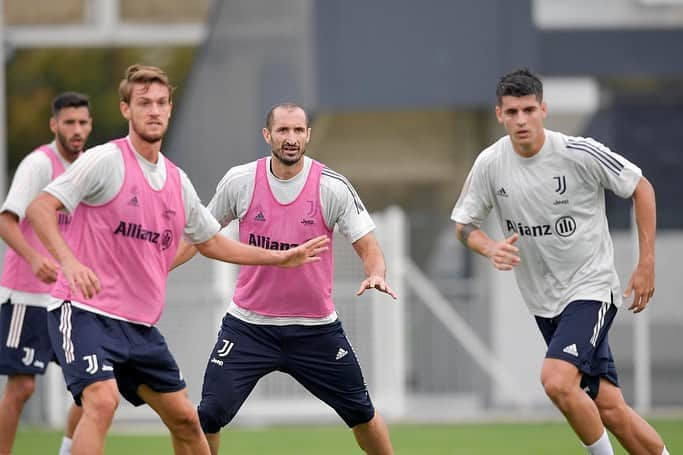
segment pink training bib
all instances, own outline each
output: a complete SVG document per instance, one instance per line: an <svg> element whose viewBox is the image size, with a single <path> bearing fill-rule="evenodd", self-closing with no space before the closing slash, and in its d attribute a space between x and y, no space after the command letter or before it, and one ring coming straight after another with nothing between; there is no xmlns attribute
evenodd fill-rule
<svg viewBox="0 0 683 455"><path fill-rule="evenodd" d="M12 249L7 248L4 260L4 267L0 284L7 288L23 292L42 294L48 294L52 288L53 284L47 284L39 280L34 274L30 264ZM19 227L28 244L44 257L53 258L43 245L27 219L23 218L19 223ZM50 160L52 168L51 180L55 179L65 171L64 166L54 150L47 145L43 145L31 153L44 153ZM68 213L59 212L57 216L60 230L63 236L67 238L67 230L71 222L72 217Z"/></svg>
<svg viewBox="0 0 683 455"><path fill-rule="evenodd" d="M73 250L79 261L93 270L100 280L102 291L89 300L82 300L82 295L72 295L65 277L61 273L52 292L53 297L65 300L76 300L103 312L132 322L153 325L159 320L165 303L166 283L168 273L177 250L186 223L179 170L170 160L165 159L167 177L164 187L158 191L152 188L145 177L127 139L123 138L113 141L122 153L125 169L123 186L113 200L101 206L91 206L81 202L74 216Z"/></svg>
<svg viewBox="0 0 683 455"><path fill-rule="evenodd" d="M306 317L319 318L328 316L335 310L332 299L333 263L332 242L328 250L321 255L322 261L288 269L270 266L241 266L233 299L235 304L250 311L267 316ZM298 197L290 204L281 204L274 197L267 179L266 158L257 161L254 192L247 214L240 220L239 237L241 242L263 248L284 250L295 246L317 236L326 235L332 240L333 231L326 225L320 205L320 180L323 164L313 161L306 183Z"/></svg>

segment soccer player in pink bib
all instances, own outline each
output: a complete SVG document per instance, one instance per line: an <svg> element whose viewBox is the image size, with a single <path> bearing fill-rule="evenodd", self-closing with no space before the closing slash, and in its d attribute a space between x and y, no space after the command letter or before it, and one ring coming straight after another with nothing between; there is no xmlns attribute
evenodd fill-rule
<svg viewBox="0 0 683 455"><path fill-rule="evenodd" d="M207 366L199 410L200 420L214 455L218 453L220 429L231 421L260 378L275 370L288 373L317 397L332 407L352 430L360 447L369 454L393 454L386 424L373 407L358 360L337 316L332 298L333 276L333 252L326 251L319 262L288 270L254 266L241 266L235 291ZM297 104L279 104L269 112L262 135L271 148L271 156L230 169L218 186L217 191L208 207L224 227L233 219L239 220L239 238L242 243L266 249L285 250L314 236L322 235L332 240L334 225L352 244L363 264L367 278L361 284L357 294L362 294L367 289L376 289L396 298L395 294L385 281L386 268L383 254L373 233L375 226L354 189L346 178L304 155L311 133L305 111Z"/></svg>
<svg viewBox="0 0 683 455"><path fill-rule="evenodd" d="M82 403L84 412L73 439L72 455L103 454L105 438L119 401L119 392L134 405L148 404L156 411L170 431L176 454L207 454L210 450L201 430L194 405L189 401L182 375L161 334L155 327L164 308L166 281L182 236L203 254L215 259L242 264L292 266L320 261L318 255L326 249L327 237L317 237L289 250L274 251L241 244L218 234L219 224L202 204L187 176L161 153L161 144L171 116L173 91L166 74L157 67L134 65L127 70L119 88L121 114L130 123L128 136L91 149L67 172L48 186L28 209L28 216L41 239L61 265L48 315L48 327L53 348L60 359L68 387L76 402ZM74 214L73 249L69 248L58 230L54 215L61 207Z"/></svg>
<svg viewBox="0 0 683 455"><path fill-rule="evenodd" d="M55 136L54 141L39 147L24 158L17 169L5 201L0 211L0 235L8 246L5 256L0 288L0 374L7 375L8 379L0 406L0 455L5 455L11 452L23 406L35 391L36 375L44 374L49 362L56 360L46 328L47 306L50 300L50 291L57 277L58 266L41 243L25 217L26 208L38 193L63 172L80 156L92 128L88 96L73 92L63 92L53 99L50 127ZM64 455L69 453L72 437L82 409L74 404L69 411L66 431L59 454ZM60 231L67 232L70 226L71 216L60 212L56 217Z"/></svg>

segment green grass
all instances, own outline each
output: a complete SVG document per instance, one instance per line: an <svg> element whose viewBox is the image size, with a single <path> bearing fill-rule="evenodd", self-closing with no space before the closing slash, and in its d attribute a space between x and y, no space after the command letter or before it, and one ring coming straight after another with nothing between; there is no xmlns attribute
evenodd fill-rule
<svg viewBox="0 0 683 455"><path fill-rule="evenodd" d="M391 425L391 435L397 455L446 455L451 454L474 455L502 454L509 455L568 455L585 453L569 427L563 423L524 423L520 424L488 424L418 425ZM350 431L342 425L327 427L279 427L252 429L240 428L222 431L222 453L234 455L262 455L266 454L289 455L339 455L360 454ZM106 453L110 455L125 454L164 455L172 453L169 436L163 435L135 435L114 433L107 438ZM13 453L17 455L56 454L62 434L38 429L24 429L19 432ZM665 440L671 454L683 453L683 420L653 420L652 423ZM616 453L621 455L626 454L613 437Z"/></svg>

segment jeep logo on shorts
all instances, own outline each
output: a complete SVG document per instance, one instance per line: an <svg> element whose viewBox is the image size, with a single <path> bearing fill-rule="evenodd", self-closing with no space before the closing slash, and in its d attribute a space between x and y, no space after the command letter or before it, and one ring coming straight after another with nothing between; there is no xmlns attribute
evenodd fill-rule
<svg viewBox="0 0 683 455"><path fill-rule="evenodd" d="M555 225L555 230L556 234L562 237L569 237L575 232L576 228L576 223L572 216L564 216L556 220Z"/></svg>

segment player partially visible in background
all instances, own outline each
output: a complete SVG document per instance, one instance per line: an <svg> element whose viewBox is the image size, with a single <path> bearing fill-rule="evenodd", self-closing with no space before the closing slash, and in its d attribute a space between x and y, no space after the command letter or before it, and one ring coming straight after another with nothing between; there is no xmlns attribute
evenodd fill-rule
<svg viewBox="0 0 683 455"><path fill-rule="evenodd" d="M199 412L200 420L214 455L218 453L221 429L232 420L260 378L275 370L288 373L308 390L335 410L353 432L359 446L368 454L385 455L393 453L387 426L371 401L358 360L338 318L332 298L333 278L333 251L322 253L320 262L289 270L252 266L241 266L233 300L229 305L215 346L206 370ZM208 207L224 227L233 219L239 220L239 237L241 242L267 249L285 249L315 236L324 235L331 239L335 225L353 246L363 265L366 276L356 294L361 295L369 288L397 297L385 280L386 266L382 252L373 232L375 226L355 190L346 178L304 155L311 133L306 112L296 104L285 103L273 107L268 114L262 134L271 151L271 156L230 169L220 183Z"/></svg>
<svg viewBox="0 0 683 455"><path fill-rule="evenodd" d="M629 310L639 313L645 309L654 292L654 276L656 213L654 189L637 166L593 139L569 136L543 128L547 110L540 78L527 70L518 70L502 77L497 86L496 117L508 133L478 156L452 213L458 238L470 249L487 257L497 270L514 270L520 291L548 346L540 379L546 392L592 455L612 455L613 451L605 426L630 454L667 455L667 449L658 433L625 402L619 387L616 370L608 341L608 333L623 297L613 261L613 248L605 211L605 188L624 198L632 198L638 230L639 260L623 294L624 298L634 294ZM496 211L505 239L497 242L479 228L492 209Z"/></svg>
<svg viewBox="0 0 683 455"><path fill-rule="evenodd" d="M318 261L317 254L325 250L326 238L319 237L287 251L266 250L242 244L218 235L219 225L200 201L193 186L185 174L161 153L161 146L171 118L173 89L165 72L158 67L133 65L127 69L119 87L121 115L128 121L129 135L91 149L71 169L45 188L28 208L27 215L41 239L60 264L61 269L54 287L48 313L48 328L53 348L59 358L68 387L76 402L81 402L85 411L73 437L73 455L95 455L103 453L105 440L119 402L119 393L134 405L148 404L160 417L170 432L175 453L191 455L209 454L209 448L199 425L196 408L188 399L185 382L178 366L156 325L164 309L167 276L182 237L195 244L201 253L212 258L242 264L264 264L291 266ZM73 245L69 247L57 228L55 213L64 208L74 214Z"/></svg>
<svg viewBox="0 0 683 455"><path fill-rule="evenodd" d="M39 147L23 159L17 169L5 201L0 210L0 236L8 246L3 265L3 272L0 284L0 373L9 376L0 406L0 455L11 454L20 416L25 404L35 391L36 375L43 375L48 364L56 359L47 331L47 306L50 301L50 291L56 279L59 266L41 243L25 217L25 211L32 200L53 180L63 173L82 153L92 128L92 121L88 96L73 92L63 92L52 101L52 115L48 123L55 137L52 142ZM60 455L69 454L73 434L82 411L80 407L73 405L70 409ZM67 232L72 217L64 212L57 215L61 232Z"/></svg>

